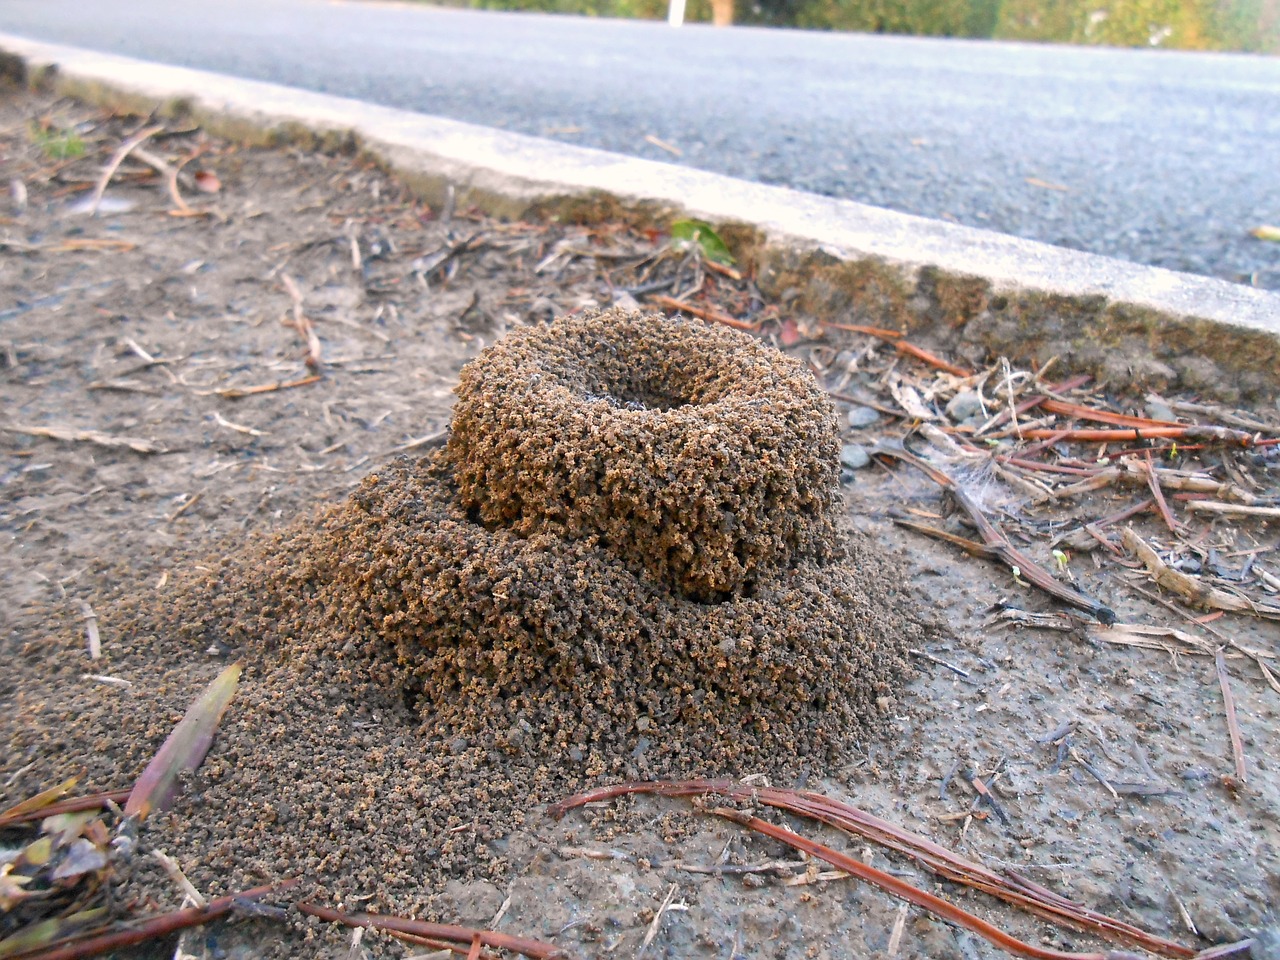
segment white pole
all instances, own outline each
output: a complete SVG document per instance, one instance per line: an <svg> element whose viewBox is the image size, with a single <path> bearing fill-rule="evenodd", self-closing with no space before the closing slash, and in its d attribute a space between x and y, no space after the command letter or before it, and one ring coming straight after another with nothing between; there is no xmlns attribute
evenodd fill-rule
<svg viewBox="0 0 1280 960"><path fill-rule="evenodd" d="M683 24L686 6L686 0L670 0L668 18L669 25L673 27L679 27Z"/></svg>

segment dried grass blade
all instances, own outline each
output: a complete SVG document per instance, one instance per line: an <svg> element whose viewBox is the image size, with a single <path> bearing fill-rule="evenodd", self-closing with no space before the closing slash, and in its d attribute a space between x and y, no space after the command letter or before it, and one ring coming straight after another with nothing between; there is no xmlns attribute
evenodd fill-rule
<svg viewBox="0 0 1280 960"><path fill-rule="evenodd" d="M0 428L10 432L68 442L87 442L108 448L123 447L142 454L157 454L169 451L153 441L138 438L120 437L96 431L54 427L43 427L9 424Z"/></svg>
<svg viewBox="0 0 1280 960"><path fill-rule="evenodd" d="M198 395L215 395L230 399L236 399L259 394L300 387L319 382L323 379L318 373L294 380L256 385L248 387L232 387L198 393Z"/></svg>
<svg viewBox="0 0 1280 960"><path fill-rule="evenodd" d="M1280 508L1245 504L1233 504L1214 501L1192 500L1185 504L1186 508L1194 512L1215 514L1221 516L1232 516L1243 517L1247 516L1267 518L1271 519L1280 518Z"/></svg>
<svg viewBox="0 0 1280 960"><path fill-rule="evenodd" d="M1047 593L1067 603L1087 611L1103 624L1115 623L1115 613L1104 604L1060 582L1031 558L1011 544L1006 537L982 512L966 491L958 487L952 487L952 494L956 501L970 517L981 534L983 540L1011 569L1015 568L1027 580Z"/></svg>
<svg viewBox="0 0 1280 960"><path fill-rule="evenodd" d="M959 547L974 556L990 559L994 559L996 554L986 545L957 535L936 527L901 518L894 518L895 525L917 532L930 537L948 542Z"/></svg>
<svg viewBox="0 0 1280 960"><path fill-rule="evenodd" d="M6 827L29 822L60 814L107 808L110 803L125 803L129 794L130 790L121 790L96 793L80 797L74 797L21 813L15 813L14 808L0 816L0 827Z"/></svg>
<svg viewBox="0 0 1280 960"><path fill-rule="evenodd" d="M1179 534L1178 524L1173 516L1165 499L1157 473L1149 460L1143 460L1141 465L1154 501L1163 520L1168 528L1175 536Z"/></svg>
<svg viewBox="0 0 1280 960"><path fill-rule="evenodd" d="M94 188L89 205L89 216L96 216L107 186L124 159L147 139L164 129L162 125L154 125L144 129L128 139L115 151L105 166Z"/></svg>
<svg viewBox="0 0 1280 960"><path fill-rule="evenodd" d="M1240 727L1238 720L1234 697L1230 685L1230 681L1222 654L1219 650L1215 655L1215 665L1223 699L1234 763L1236 779L1242 784L1247 783L1247 770Z"/></svg>
<svg viewBox="0 0 1280 960"><path fill-rule="evenodd" d="M192 771L198 767L211 745L219 721L236 690L243 667L237 663L225 668L191 706L139 778L125 805L125 815L142 821L154 809L166 809L172 800L178 775L184 771Z"/></svg>
<svg viewBox="0 0 1280 960"><path fill-rule="evenodd" d="M66 796L79 780L79 776L73 776L64 781L12 806L0 814L0 825L5 825L12 822L17 822L28 815L43 810Z"/></svg>

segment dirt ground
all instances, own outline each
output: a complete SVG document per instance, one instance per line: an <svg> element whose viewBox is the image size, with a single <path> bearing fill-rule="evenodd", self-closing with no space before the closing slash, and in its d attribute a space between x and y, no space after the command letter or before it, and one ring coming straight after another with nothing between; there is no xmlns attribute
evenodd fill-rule
<svg viewBox="0 0 1280 960"><path fill-rule="evenodd" d="M201 687L234 656L247 657L245 678L208 759L171 813L147 822L143 845L166 849L205 894L224 893L305 871L310 898L334 906L477 925L551 941L579 955L675 957L990 957L999 950L853 879L825 879L785 848L694 812L680 801L640 797L549 820L544 806L564 793L630 776L753 772L647 766L643 755L595 760L570 746L558 763L497 769L484 745L422 737L412 705L354 652L274 642L234 647L217 631L226 604L244 603L255 583L298 568L298 535L371 475L441 446L461 365L510 328L630 298L609 280L616 264L660 256L666 238L617 226L494 223L468 211L428 210L385 175L348 157L243 148L171 126L149 137L142 152L182 167L180 207L138 151L120 165L94 218L83 211L105 156L148 123L8 90L0 101L0 166L12 189L0 226L0 646L7 667L0 675L0 808L84 769L83 790L127 788ZM1273 758L1280 698L1253 660L1225 650L1248 776L1238 778L1214 658L1105 642L1087 616L1072 616L1003 567L894 524L895 517L939 523L948 511L938 487L908 466L878 462L845 473L843 494L856 553L884 584L883 603L913 608L932 626L913 636L915 674L881 719L883 728L837 763L800 758L788 780L840 797L997 869L1011 869L1084 904L1198 948L1280 924L1280 773ZM882 342L831 329L811 339L740 284L764 334L814 365L840 400L846 439L865 447L904 436L909 421L886 400L884 369L907 369ZM1131 561L1072 546L1058 571L1112 608L1121 622L1175 626L1219 644L1211 629L1270 656L1280 653L1280 626L1268 619L1230 614L1197 626L1139 591L1157 589ZM182 949L201 957L280 955L403 956L426 949L297 917L241 920L185 936ZM989 512L1017 520L1021 547L1055 570L1054 539L1141 499L1135 489L1109 488L1038 507L999 479L976 472L970 482ZM1273 592L1275 535L1264 519L1203 517L1185 512L1185 560L1262 598ZM1052 927L855 841L848 848L867 861L950 898L1027 941L1063 949L1104 949L1098 941ZM1276 460L1264 451L1230 459L1210 450L1171 454L1254 486L1259 503L1274 502ZM139 862L119 888L140 909L176 908L182 896L157 867ZM1049 629L1002 620L998 604L1051 614ZM1155 512L1132 521L1148 542L1172 543ZM1280 432L1275 409L1238 412ZM88 626L101 632L102 659L87 658ZM973 779L992 784L996 804L982 802ZM146 622L153 632L130 635L121 625Z"/></svg>

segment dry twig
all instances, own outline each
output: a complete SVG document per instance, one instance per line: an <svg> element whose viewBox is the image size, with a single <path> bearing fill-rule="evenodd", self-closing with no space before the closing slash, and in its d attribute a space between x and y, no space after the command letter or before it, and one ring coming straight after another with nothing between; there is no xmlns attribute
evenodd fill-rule
<svg viewBox="0 0 1280 960"><path fill-rule="evenodd" d="M136 438L119 437L95 431L70 428L26 426L17 424L4 426L0 428L9 432L52 439L65 442L86 442L109 448L125 448L141 454L159 454L168 452L165 448L153 441Z"/></svg>
<svg viewBox="0 0 1280 960"><path fill-rule="evenodd" d="M89 216L96 216L107 186L122 162L146 140L164 129L162 125L154 125L146 128L129 138L116 150L108 161L95 185L89 204Z"/></svg>

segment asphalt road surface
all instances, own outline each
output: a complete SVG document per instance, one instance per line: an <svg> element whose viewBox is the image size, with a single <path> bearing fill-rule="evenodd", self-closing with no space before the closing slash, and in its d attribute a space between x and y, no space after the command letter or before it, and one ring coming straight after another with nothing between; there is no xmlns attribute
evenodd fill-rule
<svg viewBox="0 0 1280 960"><path fill-rule="evenodd" d="M1280 58L1065 47L696 26L457 10L365 0L0 0L0 31L322 91L880 205L1126 259L1280 290L1280 245L1250 237L1252 227L1280 223Z"/></svg>

